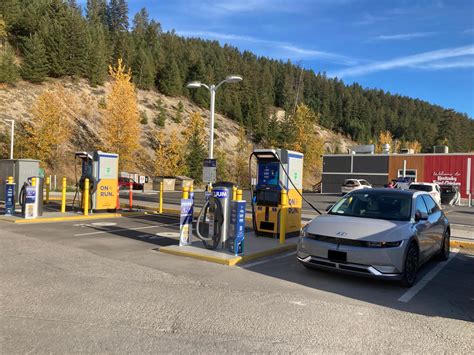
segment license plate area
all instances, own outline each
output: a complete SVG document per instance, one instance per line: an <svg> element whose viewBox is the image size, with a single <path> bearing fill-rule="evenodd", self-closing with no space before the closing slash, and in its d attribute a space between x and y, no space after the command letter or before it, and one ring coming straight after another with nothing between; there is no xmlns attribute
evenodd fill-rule
<svg viewBox="0 0 474 355"><path fill-rule="evenodd" d="M339 262L347 262L347 253L345 252L330 250L328 250L328 259L332 261Z"/></svg>

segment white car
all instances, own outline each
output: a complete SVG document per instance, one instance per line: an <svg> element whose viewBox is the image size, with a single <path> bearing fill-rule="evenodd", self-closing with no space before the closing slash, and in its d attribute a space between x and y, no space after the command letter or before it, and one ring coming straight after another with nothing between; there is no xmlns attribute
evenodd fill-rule
<svg viewBox="0 0 474 355"><path fill-rule="evenodd" d="M438 205L441 205L441 189L439 185L435 183L417 182L415 182L410 184L409 189L428 192L433 198Z"/></svg>
<svg viewBox="0 0 474 355"><path fill-rule="evenodd" d="M344 195L349 192L365 188L372 188L372 186L367 180L363 179L346 179L343 184L341 188L341 192L343 196Z"/></svg>

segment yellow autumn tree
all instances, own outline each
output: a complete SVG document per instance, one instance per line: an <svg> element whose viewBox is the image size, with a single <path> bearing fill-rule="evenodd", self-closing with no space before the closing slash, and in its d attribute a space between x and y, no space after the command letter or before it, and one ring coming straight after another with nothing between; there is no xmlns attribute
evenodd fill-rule
<svg viewBox="0 0 474 355"><path fill-rule="evenodd" d="M414 141L405 143L408 149L412 149L414 152L415 153L420 153L422 148L421 143L416 140Z"/></svg>
<svg viewBox="0 0 474 355"><path fill-rule="evenodd" d="M304 154L304 175L311 176L321 170L322 162L321 157L323 153L323 142L316 131L316 125L319 119L318 115L307 106L303 104L299 104L297 109L291 120L292 139L288 145L287 148Z"/></svg>
<svg viewBox="0 0 474 355"><path fill-rule="evenodd" d="M68 94L60 87L56 87L50 90L46 90L38 96L31 109L32 117L31 122L25 122L19 135L17 142L23 146L22 156L40 160L42 166L50 170L50 172L57 172L57 168L67 159L67 145L71 137L70 111L67 106L69 103Z"/></svg>
<svg viewBox="0 0 474 355"><path fill-rule="evenodd" d="M111 92L107 98L105 111L102 123L102 138L103 140L102 149L109 152L119 154L119 164L121 170L132 170L135 166L135 157L139 146L141 129L139 121L139 113L137 105L137 99L134 85L131 80L131 71L124 66L122 59L118 59L116 67L109 66L109 73L114 80Z"/></svg>
<svg viewBox="0 0 474 355"><path fill-rule="evenodd" d="M154 171L156 176L172 176L183 175L186 171L186 167L184 153L185 144L175 131L171 131L168 141L163 132L159 131L156 135L157 146L155 150L154 161Z"/></svg>
<svg viewBox="0 0 474 355"><path fill-rule="evenodd" d="M240 188L245 187L250 185L249 168L249 157L251 153L252 146L249 144L245 130L243 127L239 127L238 140L234 148L236 154L234 159L234 163L232 168L233 176L234 181Z"/></svg>
<svg viewBox="0 0 474 355"><path fill-rule="evenodd" d="M392 148L393 137L390 131L381 131L379 134L379 136L376 147L376 152L378 153L382 153L383 146L388 143L391 147L391 152L393 152Z"/></svg>

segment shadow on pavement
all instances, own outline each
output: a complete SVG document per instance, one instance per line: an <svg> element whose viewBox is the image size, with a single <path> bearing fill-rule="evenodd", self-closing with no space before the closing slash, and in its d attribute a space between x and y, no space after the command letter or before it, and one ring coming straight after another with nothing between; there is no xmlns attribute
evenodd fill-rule
<svg viewBox="0 0 474 355"><path fill-rule="evenodd" d="M474 322L474 254L459 252L434 278L407 303L398 301L399 298L409 290L392 281L379 280L314 269L307 269L298 262L295 255L290 256L262 264L248 267L247 270L329 293L402 311L429 316L457 319L470 322ZM433 260L422 266L418 276L418 282L439 263Z"/></svg>

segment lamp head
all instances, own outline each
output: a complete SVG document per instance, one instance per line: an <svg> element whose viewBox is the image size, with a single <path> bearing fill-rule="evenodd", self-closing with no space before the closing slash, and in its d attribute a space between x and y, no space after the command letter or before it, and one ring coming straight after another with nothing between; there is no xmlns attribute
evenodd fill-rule
<svg viewBox="0 0 474 355"><path fill-rule="evenodd" d="M241 76L237 75L230 75L226 77L225 81L228 83L233 83L238 82L243 80L243 78Z"/></svg>
<svg viewBox="0 0 474 355"><path fill-rule="evenodd" d="M200 88L202 86L201 82L197 81L191 81L193 82L190 82L185 86L190 89Z"/></svg>

